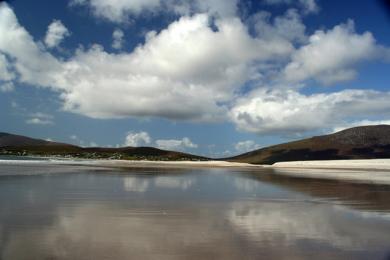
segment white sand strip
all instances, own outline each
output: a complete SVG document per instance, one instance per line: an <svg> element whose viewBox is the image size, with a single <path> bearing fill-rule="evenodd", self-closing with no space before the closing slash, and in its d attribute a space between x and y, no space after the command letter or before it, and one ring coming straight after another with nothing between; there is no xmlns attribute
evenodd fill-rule
<svg viewBox="0 0 390 260"><path fill-rule="evenodd" d="M390 159L374 159L372 160L343 160L321 161L307 161L285 162L276 163L273 165L268 167L273 168L275 174L290 176L295 177L320 179L339 180L356 182L360 183L381 184L390 185Z"/></svg>
<svg viewBox="0 0 390 260"><path fill-rule="evenodd" d="M368 159L366 160L338 160L316 161L304 161L282 162L276 163L271 166L273 168L302 168L339 169L343 169L378 170L385 170L383 171L390 170L390 159Z"/></svg>

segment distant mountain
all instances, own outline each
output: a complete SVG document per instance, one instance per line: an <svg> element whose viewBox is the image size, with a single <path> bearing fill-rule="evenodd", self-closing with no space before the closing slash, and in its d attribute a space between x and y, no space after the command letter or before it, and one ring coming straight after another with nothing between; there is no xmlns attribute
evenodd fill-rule
<svg viewBox="0 0 390 260"><path fill-rule="evenodd" d="M0 147L11 147L36 146L71 146L75 147L75 146L67 144L48 141L40 139L36 139L23 136L6 133L1 133L0 131Z"/></svg>
<svg viewBox="0 0 390 260"><path fill-rule="evenodd" d="M276 162L287 161L327 160L348 159L363 159L386 158L390 158L390 125L378 125L376 126L364 126L352 128L328 135L314 137L298 141L291 142L260 149L230 158L226 159L230 161L251 163L254 164L272 164Z"/></svg>
<svg viewBox="0 0 390 260"><path fill-rule="evenodd" d="M81 158L110 158L114 159L153 160L208 160L208 158L185 153L172 151L163 150L151 147L123 147L119 148L83 147L62 143L54 142L6 133L0 133L0 154L7 155L27 155L50 156L67 156Z"/></svg>

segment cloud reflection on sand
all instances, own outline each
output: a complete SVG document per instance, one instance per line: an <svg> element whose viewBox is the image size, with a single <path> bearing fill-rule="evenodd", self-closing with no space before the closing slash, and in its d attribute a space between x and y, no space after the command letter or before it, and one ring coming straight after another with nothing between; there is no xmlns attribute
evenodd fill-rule
<svg viewBox="0 0 390 260"><path fill-rule="evenodd" d="M163 210L159 209L143 208L128 210L90 204L72 209L59 209L57 219L53 225L39 230L20 230L11 234L3 251L3 259L24 259L28 256L34 255L34 259L95 259L198 259L207 256L208 259L239 259L240 251L235 244L235 240L223 226L218 225L219 219L206 209L194 212L190 209Z"/></svg>
<svg viewBox="0 0 390 260"><path fill-rule="evenodd" d="M342 206L332 205L310 201L307 202L299 201L269 202L261 201L263 202L233 203L232 208L227 214L228 219L237 232L247 234L248 238L259 243L267 243L285 245L295 245L305 240L315 241L315 243L322 243L332 247L343 249L357 249L368 244L373 248L390 246L390 233L384 233L383 228L390 230L390 224L388 215L381 216L373 212L364 212L352 211ZM387 222L377 225L382 220L387 220Z"/></svg>
<svg viewBox="0 0 390 260"><path fill-rule="evenodd" d="M197 181L193 178L185 178L165 176L161 177L156 177L152 179L148 178L141 178L134 176L123 177L123 184L124 190L131 192L137 192L142 193L148 191L151 187L155 187L165 189L174 189L183 191L188 189L193 186Z"/></svg>

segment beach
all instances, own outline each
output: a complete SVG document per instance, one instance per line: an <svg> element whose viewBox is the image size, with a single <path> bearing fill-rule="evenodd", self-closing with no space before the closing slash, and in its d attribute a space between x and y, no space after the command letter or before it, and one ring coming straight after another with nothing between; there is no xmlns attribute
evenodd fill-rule
<svg viewBox="0 0 390 260"><path fill-rule="evenodd" d="M253 171L264 169L270 169L273 174L302 178L339 180L366 183L390 185L390 159L354 160L307 161L282 162L271 165L259 165L222 161L138 161L116 160L87 160L57 159L33 160L0 160L0 164L5 165L56 165L81 166L130 169L133 168L160 168L164 169L185 168L228 168L247 169Z"/></svg>
<svg viewBox="0 0 390 260"><path fill-rule="evenodd" d="M97 160L67 159L53 158L45 159L41 158L37 158L34 160L25 160L21 159L15 160L8 160L4 159L0 160L0 164L7 164L28 165L30 164L35 165L39 164L62 165L90 166L102 167L117 168L225 168L238 167L240 168L247 167L254 168L262 166L245 163L241 163L222 161L150 161L142 160L138 161L126 160Z"/></svg>
<svg viewBox="0 0 390 260"><path fill-rule="evenodd" d="M275 174L303 178L335 180L363 183L378 184L390 185L390 159L373 159L369 160L340 160L318 161L304 161L284 162L276 163L273 165L268 167L273 169Z"/></svg>
<svg viewBox="0 0 390 260"><path fill-rule="evenodd" d="M300 161L284 162L280 162L276 163L271 166L273 168L301 168L308 169L306 168L327 169L348 169L371 170L379 170L390 171L390 159L367 159L363 160L338 160L316 161Z"/></svg>

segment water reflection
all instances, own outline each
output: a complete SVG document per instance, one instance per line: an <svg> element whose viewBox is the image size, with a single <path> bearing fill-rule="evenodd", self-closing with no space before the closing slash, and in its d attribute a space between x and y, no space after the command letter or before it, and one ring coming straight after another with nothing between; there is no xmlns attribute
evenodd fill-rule
<svg viewBox="0 0 390 260"><path fill-rule="evenodd" d="M124 177L123 180L123 185L125 190L131 192L146 192L149 186L149 180L145 179L140 179L136 177Z"/></svg>
<svg viewBox="0 0 390 260"><path fill-rule="evenodd" d="M299 192L321 200L337 204L341 204L362 210L382 212L390 212L390 185L373 185L361 183L353 183L344 181L328 180L322 180L306 178L297 178L286 176L282 176L275 174L271 170L265 174L256 172L249 172L244 174L252 180L279 186L285 189Z"/></svg>
<svg viewBox="0 0 390 260"><path fill-rule="evenodd" d="M294 245L303 241L315 244L325 244L330 247L335 247L341 249L358 249L365 246L369 246L372 250L377 247L385 249L389 244L390 234L383 232L384 230L390 231L390 216L378 215L353 211L337 205L331 205L316 203L294 202L278 203L268 202L258 203L255 202L251 203L245 203L233 204L232 210L228 214L228 218L234 226L239 232L247 234L251 239L260 243L268 243L277 244L281 246Z"/></svg>
<svg viewBox="0 0 390 260"><path fill-rule="evenodd" d="M139 176L129 176L123 178L123 183L125 191L134 192L141 192L141 193L145 192L150 188L158 188L173 189L186 190L195 184L195 179L186 177L183 178L178 176L174 177L170 176L164 176L156 177L152 179L148 178L142 178Z"/></svg>
<svg viewBox="0 0 390 260"><path fill-rule="evenodd" d="M141 170L123 171L80 169L76 172L63 168L61 173L50 175L13 176L0 178L0 259L199 259L313 259L385 259L390 250L390 221L389 212L390 191L388 187L325 181L309 180L275 176L270 172L263 172L215 170L193 170L177 172ZM20 167L9 170L20 171Z"/></svg>

